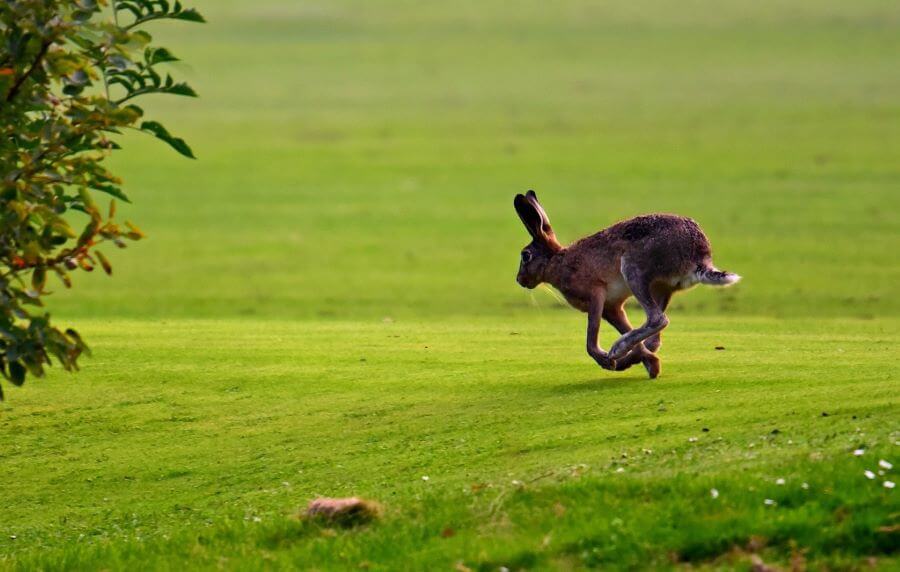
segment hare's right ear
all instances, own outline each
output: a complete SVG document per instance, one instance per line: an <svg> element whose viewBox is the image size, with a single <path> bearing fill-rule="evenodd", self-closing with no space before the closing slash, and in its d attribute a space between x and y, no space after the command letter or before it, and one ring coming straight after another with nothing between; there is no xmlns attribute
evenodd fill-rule
<svg viewBox="0 0 900 572"><path fill-rule="evenodd" d="M525 196L521 194L516 194L514 201L514 206L518 215L531 236L535 239L539 239L541 235L542 220L536 208L529 202Z"/></svg>
<svg viewBox="0 0 900 572"><path fill-rule="evenodd" d="M546 214L538 201L534 191L528 191L527 195L517 194L514 200L514 206L519 216L527 230L534 240L545 244L555 250L560 248Z"/></svg>

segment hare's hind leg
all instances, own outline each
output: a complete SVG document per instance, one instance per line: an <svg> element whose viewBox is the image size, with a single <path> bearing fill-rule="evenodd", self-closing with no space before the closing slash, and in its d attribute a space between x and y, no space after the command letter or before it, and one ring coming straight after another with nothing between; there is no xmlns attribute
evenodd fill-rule
<svg viewBox="0 0 900 572"><path fill-rule="evenodd" d="M662 312L666 311L674 291L669 288L662 287L652 289L652 295L659 306ZM654 353L658 351L661 346L661 332L657 332L646 339L644 342L645 347L650 351Z"/></svg>
<svg viewBox="0 0 900 572"><path fill-rule="evenodd" d="M637 343L633 348L623 359L615 362L617 371L626 369L638 363L642 363L647 371L650 378L654 379L660 374L661 366L659 358L646 348L643 343ZM631 331L632 327L622 305L614 306L609 306L604 309L603 317L621 334L625 334Z"/></svg>
<svg viewBox="0 0 900 572"><path fill-rule="evenodd" d="M657 300L651 295L651 283L653 279L638 269L629 265L623 259L622 270L626 280L633 294L645 311L647 318L646 322L640 327L624 334L614 343L609 353L610 359L617 360L625 356L634 345L658 333L668 325L668 319Z"/></svg>

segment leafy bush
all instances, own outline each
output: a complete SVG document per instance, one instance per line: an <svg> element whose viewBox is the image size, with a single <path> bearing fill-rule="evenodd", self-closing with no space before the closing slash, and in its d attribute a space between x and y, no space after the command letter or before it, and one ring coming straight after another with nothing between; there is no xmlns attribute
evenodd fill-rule
<svg viewBox="0 0 900 572"><path fill-rule="evenodd" d="M0 4L0 237L0 374L20 386L28 375L41 376L53 357L67 370L76 370L78 357L89 349L75 330L53 327L42 301L53 279L70 288L72 271L92 271L96 266L111 274L110 262L98 247L110 244L120 248L144 235L134 224L116 222L116 200L127 201L119 179L101 164L118 147L114 137L125 129L141 130L165 142L184 156L194 157L190 147L158 122L144 119L144 111L134 103L135 98L149 94L197 95L189 85L177 82L160 68L178 59L166 48L151 45L152 38L145 28L146 23L164 19L204 22L199 12L167 0L7 0ZM101 194L109 197L109 205L97 204Z"/></svg>

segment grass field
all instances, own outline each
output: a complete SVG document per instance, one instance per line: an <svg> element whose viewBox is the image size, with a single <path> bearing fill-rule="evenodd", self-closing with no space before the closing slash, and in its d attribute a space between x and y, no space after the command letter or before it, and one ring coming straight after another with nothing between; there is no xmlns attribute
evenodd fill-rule
<svg viewBox="0 0 900 572"><path fill-rule="evenodd" d="M208 0L197 2L210 24L158 27L159 37L188 63L177 68L203 95L199 101L156 100L146 107L194 146L199 162L184 161L151 141L130 137L114 162L135 202L126 212L151 238L113 256L115 277L79 275L75 289L48 299L57 321L75 324L95 349L76 377L58 371L19 389L7 386L0 410L1 569L182 569L185 563L204 569L626 569L791 567L817 569L897 568L900 503L883 481L898 481L900 327L900 9L894 1L555 3L324 2ZM745 276L730 290L697 289L674 299L662 350L663 374L651 383L638 368L617 375L599 369L583 351L584 318L542 290L527 293L514 283L519 250L528 240L511 206L513 194L536 188L562 240L571 240L633 214L670 210L698 219L713 243L717 265ZM363 495L384 505L380 521L354 530L322 528L293 517L317 495ZM609 348L613 331L605 325L600 338Z"/></svg>

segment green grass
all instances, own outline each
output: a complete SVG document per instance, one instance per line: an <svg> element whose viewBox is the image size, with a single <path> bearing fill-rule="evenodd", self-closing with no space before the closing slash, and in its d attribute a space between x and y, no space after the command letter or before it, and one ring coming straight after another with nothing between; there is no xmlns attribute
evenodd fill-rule
<svg viewBox="0 0 900 572"><path fill-rule="evenodd" d="M187 63L178 69L202 92L199 101L154 100L145 107L193 145L201 161L185 162L151 141L130 137L114 162L136 204L123 210L151 236L127 251L111 253L116 276L84 275L48 300L58 322L75 324L96 350L76 377L57 372L7 392L0 410L0 491L0 568L42 569L319 568L426 569L749 568L754 557L786 568L805 559L810 568L897 567L898 493L882 486L898 469L869 481L862 473L884 458L897 466L900 248L900 13L895 2L597 3L407 2L207 1L197 2L211 23L154 28ZM530 295L513 282L519 250L528 239L511 206L513 193L536 188L562 239L571 240L635 213L670 210L698 219L712 240L718 265L746 276L729 290L699 289L675 298L662 350L663 375L651 383L638 368L617 375L598 369L583 351L584 318L540 290ZM330 530L292 517L316 495L361 495L383 503L383 519L356 530Z"/></svg>
<svg viewBox="0 0 900 572"><path fill-rule="evenodd" d="M4 481L15 485L15 501L5 508L2 544L22 567L173 567L189 556L195 566L255 567L262 555L274 565L356 566L366 560L379 569L449 567L458 560L490 570L505 565L666 563L672 556L701 563L725 556L733 544L745 547L755 535L767 539L777 561L795 540L812 561L840 562L890 553L897 536L875 530L897 523L895 494L863 476L881 458L894 459L896 387L891 384L898 338L883 322L696 319L673 324L665 378L651 383L635 370L616 377L595 369L581 353L575 317L553 316L532 331L518 331L519 324L477 320L444 324L362 323L311 324L267 321L83 322L99 349L86 376L36 383L16 394L2 417L4 433L15 437L3 455ZM365 530L328 534L289 517L317 494L375 497L387 507L384 521ZM860 459L850 453L859 446L868 449Z"/></svg>

